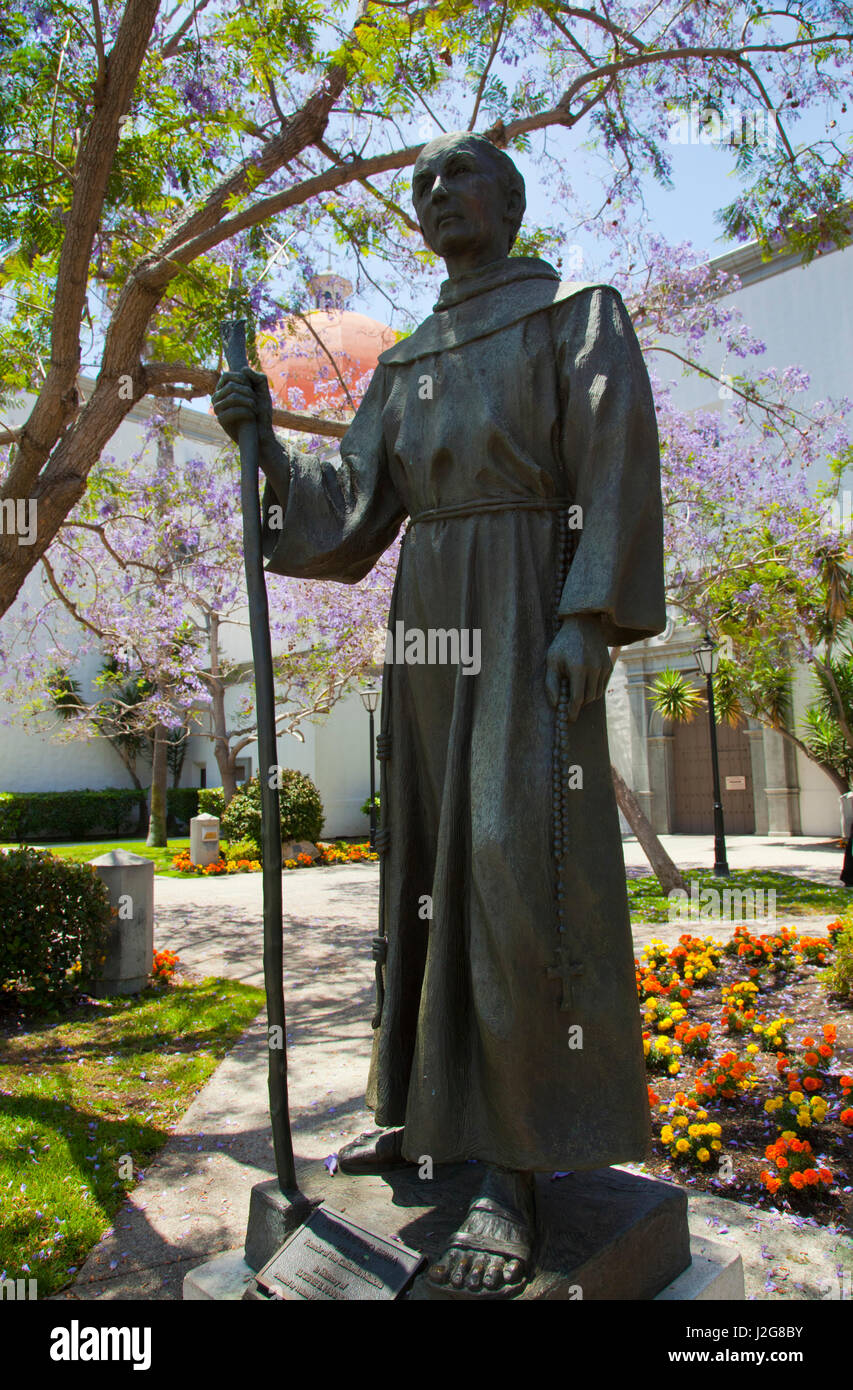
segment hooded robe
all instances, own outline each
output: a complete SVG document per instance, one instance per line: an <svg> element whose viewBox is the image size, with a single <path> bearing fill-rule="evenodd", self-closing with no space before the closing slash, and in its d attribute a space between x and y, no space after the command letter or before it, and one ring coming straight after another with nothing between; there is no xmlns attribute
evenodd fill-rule
<svg viewBox="0 0 853 1390"><path fill-rule="evenodd" d="M368 573L408 516L393 593L381 710L381 931L387 939L384 1006L376 1029L367 1098L380 1126L405 1125L404 1155L444 1162L474 1158L518 1170L590 1169L644 1157L649 1147L649 1111L619 822L611 777L603 699L585 706L566 734L554 781L555 712L545 697L546 654L561 616L598 613L607 643L623 645L658 634L665 626L659 450L651 388L633 328L618 292L607 286L564 283L545 261L518 256L444 283L434 314L384 354L333 463L289 449L265 463L264 550L271 572L354 584ZM555 795L563 805L562 911L558 911L553 812ZM470 657L479 631L479 663L455 661L449 632L467 632ZM443 632L430 661L407 663L430 633ZM576 546L564 581L560 569L567 523Z"/></svg>

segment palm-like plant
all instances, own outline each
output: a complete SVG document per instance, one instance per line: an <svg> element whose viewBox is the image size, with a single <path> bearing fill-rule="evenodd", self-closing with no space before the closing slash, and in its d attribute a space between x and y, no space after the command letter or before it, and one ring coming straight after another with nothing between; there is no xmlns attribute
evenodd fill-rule
<svg viewBox="0 0 853 1390"><path fill-rule="evenodd" d="M705 703L700 691L693 685L685 673L668 668L657 676L649 685L652 707L666 720L678 723L689 723Z"/></svg>

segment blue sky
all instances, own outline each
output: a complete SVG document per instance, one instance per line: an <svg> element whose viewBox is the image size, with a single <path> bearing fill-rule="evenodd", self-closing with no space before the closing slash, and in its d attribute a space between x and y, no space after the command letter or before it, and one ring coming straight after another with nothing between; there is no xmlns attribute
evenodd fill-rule
<svg viewBox="0 0 853 1390"><path fill-rule="evenodd" d="M736 244L726 239L713 214L734 199L739 185L730 150L693 140L690 144L670 144L673 187L669 190L649 179L644 194L652 228L672 242L690 241L702 257L720 255ZM527 181L528 219L552 224L556 214L541 186L536 165L530 157L514 155ZM795 147L827 136L827 115L814 109L787 132ZM575 184L581 203L595 204L599 198L599 187L590 155L578 162ZM367 284L349 306L385 322L390 317L387 301ZM584 256L584 268L573 273L564 263L564 278L587 278L595 252L595 236L589 231L576 237ZM355 268L343 261L339 247L332 252L333 267L355 279ZM430 312L433 296L424 292L413 306L422 317ZM839 113L839 125L844 120L846 128L831 132L840 143L849 138L853 124ZM436 285L443 276L439 270L435 277Z"/></svg>

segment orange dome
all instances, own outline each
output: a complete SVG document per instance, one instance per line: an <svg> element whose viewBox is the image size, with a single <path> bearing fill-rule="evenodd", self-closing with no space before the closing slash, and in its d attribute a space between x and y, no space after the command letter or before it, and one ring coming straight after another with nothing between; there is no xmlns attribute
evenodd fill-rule
<svg viewBox="0 0 853 1390"><path fill-rule="evenodd" d="M286 316L275 330L258 335L257 346L263 369L269 380L274 399L281 408L296 410L317 410L346 407L348 403L337 373L342 377L357 405L377 362L379 354L394 344L398 337L392 329L369 317L343 308L346 292L352 289L340 276L316 276L312 283L316 300L323 305L307 313L304 317Z"/></svg>

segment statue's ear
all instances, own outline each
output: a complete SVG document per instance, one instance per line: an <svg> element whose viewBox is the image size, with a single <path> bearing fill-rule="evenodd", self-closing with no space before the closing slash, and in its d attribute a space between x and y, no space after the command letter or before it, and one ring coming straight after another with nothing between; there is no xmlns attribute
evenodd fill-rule
<svg viewBox="0 0 853 1390"><path fill-rule="evenodd" d="M520 190L516 187L510 187L507 193L507 212L509 216L513 217L518 215L522 207L522 195Z"/></svg>

